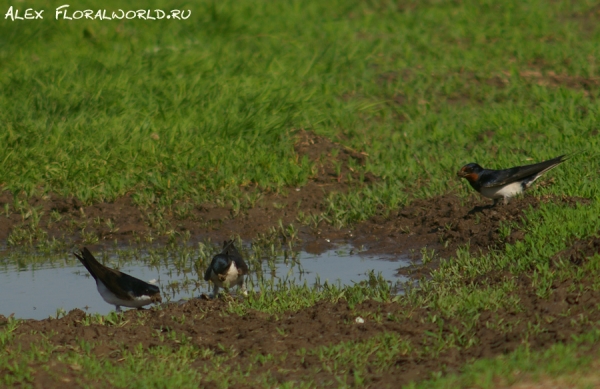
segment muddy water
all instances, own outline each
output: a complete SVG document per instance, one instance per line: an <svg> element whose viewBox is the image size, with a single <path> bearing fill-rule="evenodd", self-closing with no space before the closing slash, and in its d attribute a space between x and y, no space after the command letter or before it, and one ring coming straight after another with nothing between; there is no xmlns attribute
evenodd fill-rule
<svg viewBox="0 0 600 389"><path fill-rule="evenodd" d="M4 264L0 269L0 289L2 293L0 300L0 314L6 316L14 313L15 317L26 319L42 319L55 315L62 310L67 312L77 307L89 313L107 314L115 308L103 301L96 289L95 282L88 274L85 268L77 263L55 263L51 264L19 265ZM368 279L369 270L380 274L393 286L406 280L396 275L399 268L409 264L405 259L386 256L367 257L342 248L317 255L301 252L293 260L280 258L267 264L266 260L262 265L262 272L251 272L250 286L257 290L260 282L277 284L281 281L288 283L303 284L314 286L321 285L325 282L344 285L350 285ZM164 301L175 301L197 297L212 290L212 286L202 280L202 276L192 272L182 272L173 266L162 264L150 267L142 262L131 261L120 267L120 270L140 279L156 283L161 289Z"/></svg>

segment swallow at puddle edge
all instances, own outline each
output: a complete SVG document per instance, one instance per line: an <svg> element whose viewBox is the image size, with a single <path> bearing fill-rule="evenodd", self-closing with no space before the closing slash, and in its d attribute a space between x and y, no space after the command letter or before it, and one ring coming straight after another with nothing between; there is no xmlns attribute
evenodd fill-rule
<svg viewBox="0 0 600 389"><path fill-rule="evenodd" d="M237 285L245 296L247 295L245 278L248 273L248 267L241 255L235 247L233 239L229 241L224 241L222 252L214 256L204 275L204 280L213 282L214 288L212 293L213 297L217 297L220 287L231 287Z"/></svg>
<svg viewBox="0 0 600 389"><path fill-rule="evenodd" d="M97 289L101 296L107 303L115 305L117 313L121 311L121 306L141 309L145 305L162 302L162 298L158 287L114 269L108 268L97 261L88 249L84 247L80 253L73 253L81 262L96 281Z"/></svg>

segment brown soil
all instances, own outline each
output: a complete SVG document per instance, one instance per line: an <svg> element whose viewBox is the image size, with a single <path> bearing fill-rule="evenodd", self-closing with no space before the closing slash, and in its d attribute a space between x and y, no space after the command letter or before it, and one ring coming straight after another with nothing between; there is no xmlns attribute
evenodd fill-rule
<svg viewBox="0 0 600 389"><path fill-rule="evenodd" d="M297 134L295 149L300 159L304 155L316 164L313 178L303 188L289 188L287 193L266 193L253 206L243 207L236 213L231 206L177 204L166 210L146 209L134 204L130 194L111 203L85 205L75 198L62 198L53 194L28 200L30 205L40 216L37 230L32 228L32 212L14 212L13 196L6 192L0 194L0 210L8 203L13 213L0 215L0 242L20 231L37 231L33 237L45 239L57 238L73 245L101 246L116 241L127 244L141 242L166 240L169 235L186 234L196 240L208 238L219 241L234 235L240 235L242 239L250 240L279 226L280 221L285 226L293 223L299 231L304 250L313 253L320 253L342 242L365 248L368 254L383 253L397 255L405 255L416 249L415 259L420 258L419 250L424 247L436 250L437 256L446 257L454 253L457 247L469 244L472 251L488 251L523 238L523 233L516 229L507 237L500 237L499 230L501 223L509 222L519 226L525 209L537 207L540 201L553 201L570 202L586 200L569 198L541 199L530 196L514 200L507 206L489 207L490 202L475 194L467 199L448 194L425 200L416 200L406 207L384 215L376 216L351 228L339 230L322 223L318 228L305 226L298 221L298 213L319 214L324 211L324 198L334 192L346 192L351 188L374 183L379 179L368 172L362 175L350 166L364 165L367 155L340 145L313 133L301 130ZM84 240L95 235L99 239L96 245ZM418 266L417 270L425 273L429 271Z"/></svg>
<svg viewBox="0 0 600 389"><path fill-rule="evenodd" d="M405 96L398 92L387 97L387 104L394 106L401 106L411 103L424 104L442 100L445 104L456 105L480 104L485 102L485 96L481 94L482 86L486 85L498 89L504 89L510 86L512 75L510 71L503 71L487 76L479 75L472 72L462 70L454 73L431 74L442 83L449 78L457 77L464 81L463 85L447 94L432 90L426 91L426 95L434 96L435 98L411 102ZM524 69L518 72L519 77L527 83L552 88L562 87L581 91L583 95L589 97L596 96L600 86L600 77L587 77L556 72L552 69L553 65L545 63L542 58L524 65ZM406 69L399 71L385 72L377 75L375 82L379 84L395 84L400 80L407 81L417 76L415 72ZM344 101L353 98L364 98L360 94L343 96ZM399 115L398 120L405 121L404 115ZM506 97L496 96L496 99Z"/></svg>
<svg viewBox="0 0 600 389"><path fill-rule="evenodd" d="M519 76L525 80L541 86L550 87L563 87L572 89L583 90L584 95L588 96L592 90L597 90L600 85L600 78L596 77L590 77L574 76L563 73L559 74L552 70L545 70L546 65L538 62L530 63L529 69L525 70L519 72ZM481 80L487 84L499 88L504 88L510 84L511 71L504 71L489 78ZM478 82L474 77L473 79Z"/></svg>
<svg viewBox="0 0 600 389"><path fill-rule="evenodd" d="M570 247L558 253L552 258L552 262L556 264L561 261L567 261L577 266L581 265L586 259L600 253L600 230L597 235L584 240L576 239Z"/></svg>
<svg viewBox="0 0 600 389"><path fill-rule="evenodd" d="M530 196L514 199L507 205L491 206L491 202L476 195L463 199L453 194L447 194L424 200L420 199L401 209L393 211L386 215L376 216L352 227L340 230L323 223L317 228L305 226L298 222L296 211L282 209L278 204L301 200L305 211L316 213L324 211L322 204L323 197L329 192L322 188L329 186L341 191L347 190L347 184L313 182L302 188L300 192L291 191L287 197L273 194L264 196L263 202L234 217L229 209L206 205L195 209L195 215L184 220L170 219L180 228L180 232L189 231L191 237L198 239L209 238L219 241L236 234L247 240L252 239L278 226L281 219L283 225L294 224L298 229L303 251L318 254L342 242L362 249L364 254L386 254L409 257L418 261L422 247L434 251L438 259L450 256L460 247L468 244L472 252L486 252L492 249L500 249L507 243L512 243L524 238L524 233L518 229L524 219L524 213L530 208L537 208L540 202L549 201L563 202L571 205L589 200L565 197L542 199ZM66 200L49 197L45 199L33 199L31 203L45 209L40 226L48 219L47 232L49 237L61 238L75 245L81 245L83 241L80 228L87 233L95 233L101 240L96 244L86 244L95 249L116 239L125 243L135 243L134 238L158 234L142 211L131 203L130 196L109 204L103 203L84 207L77 199ZM12 228L23 226L22 218L13 214L7 218L10 223L0 224L0 231L4 230L4 238ZM402 269L403 274L426 273L438 262L433 260L427 267L417 266ZM500 226L504 223L511 223L513 227L509 236L503 238L500 234ZM64 218L59 222L51 222L48 215L53 211L58 211ZM111 232L106 223L93 223L96 218L113 221L116 228ZM310 187L319 187L318 191L310 192ZM78 224L78 229L72 228L73 224Z"/></svg>
<svg viewBox="0 0 600 389"><path fill-rule="evenodd" d="M326 231L321 234L331 240L341 240L366 249L365 254L377 254L381 253L407 256L416 261L412 266L400 268L399 273L417 277L429 274L432 268L437 267L440 258L447 258L453 255L457 248L467 245L472 253L485 253L490 250L501 249L507 244L512 244L524 238L525 234L518 228L526 218L525 214L527 210L537 208L541 202L561 202L572 206L578 203L586 204L590 201L582 198L564 197L554 197L540 198L529 196L514 199L507 205L492 206L490 201L474 195L467 199L462 199L452 193L428 199L413 201L409 206L393 212L387 216L376 216L365 222L358 225L350 232L338 231ZM435 259L424 266L419 263L421 248L435 251ZM502 224L512 225L510 235L501 237L500 230Z"/></svg>
<svg viewBox="0 0 600 389"><path fill-rule="evenodd" d="M547 86L554 87L563 86L567 88L583 90L584 95L588 96L591 91L597 90L600 83L600 78L596 77L589 77L573 76L565 74L558 74L553 71L541 72L538 70L529 70L527 71L521 71L520 76L525 79L530 80L541 86Z"/></svg>
<svg viewBox="0 0 600 389"><path fill-rule="evenodd" d="M299 211L307 215L324 212L323 199L332 192L346 193L349 188L373 184L379 179L369 172L361 174L351 167L350 160L354 160L354 165L364 165L367 155L346 147L310 132L301 130L296 133L297 140L295 148L299 158L306 156L315 163L316 170L308 183L301 188L288 188L287 193L266 193L253 205L247 204L237 211L231 206L220 207L214 204L195 205L181 202L166 210L146 209L135 204L131 193L110 203L87 205L75 198L66 198L53 194L29 199L27 210L17 212L14 208L14 196L7 192L0 192L0 210L7 204L12 212L0 215L0 241L6 241L13 232L26 231L37 238L60 239L73 244L80 244L89 236L97 236L101 245L103 241L110 242L135 243L136 239L143 241L148 237L163 239L172 234L187 234L196 238L212 237L219 241L233 235L240 235L242 239L251 239L278 226L280 220L285 226L295 222ZM28 209L33 208L40 217L36 228L32 227L34 213ZM335 166L340 166L339 173Z"/></svg>

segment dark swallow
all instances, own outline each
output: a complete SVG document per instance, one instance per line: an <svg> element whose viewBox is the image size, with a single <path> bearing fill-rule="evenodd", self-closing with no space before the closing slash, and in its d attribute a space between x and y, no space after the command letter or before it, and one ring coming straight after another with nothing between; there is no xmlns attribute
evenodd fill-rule
<svg viewBox="0 0 600 389"><path fill-rule="evenodd" d="M247 296L245 277L248 273L248 267L241 255L234 246L233 240L224 242L222 252L214 256L210 264L205 273L204 278L205 281L212 281L214 285L213 293L213 297L217 297L220 287L232 287L236 285L241 288L243 294Z"/></svg>
<svg viewBox="0 0 600 389"><path fill-rule="evenodd" d="M99 263L94 257L88 249L84 247L80 254L74 253L95 280L98 292L107 303L115 305L117 313L121 311L121 306L136 308L140 308L146 305L157 302L162 302L160 291L158 287L126 274L114 269L109 268Z"/></svg>
<svg viewBox="0 0 600 389"><path fill-rule="evenodd" d="M542 162L535 164L523 166L519 166L503 170L496 170L486 169L475 163L470 163L464 166L458 171L457 175L468 180L471 186L483 196L494 200L494 206L501 198L506 205L510 198L522 193L534 183L534 181L546 172L563 163L566 159L565 155L564 155Z"/></svg>

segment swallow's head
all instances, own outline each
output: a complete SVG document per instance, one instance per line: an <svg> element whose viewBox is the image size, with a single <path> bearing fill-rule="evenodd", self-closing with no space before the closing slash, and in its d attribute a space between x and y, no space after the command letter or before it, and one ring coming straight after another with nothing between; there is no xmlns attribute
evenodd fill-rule
<svg viewBox="0 0 600 389"><path fill-rule="evenodd" d="M159 287L155 285L148 284L143 293L143 295L149 296L152 302L156 303L160 303L162 302L162 298L161 296Z"/></svg>
<svg viewBox="0 0 600 389"><path fill-rule="evenodd" d="M461 168L457 173L457 177L464 178L471 182L475 182L479 179L479 175L483 169L481 166L475 163L469 163Z"/></svg>
<svg viewBox="0 0 600 389"><path fill-rule="evenodd" d="M230 267L232 262L231 258L224 254L217 254L213 259L212 265L212 269L215 273L219 275L222 274L226 274Z"/></svg>

